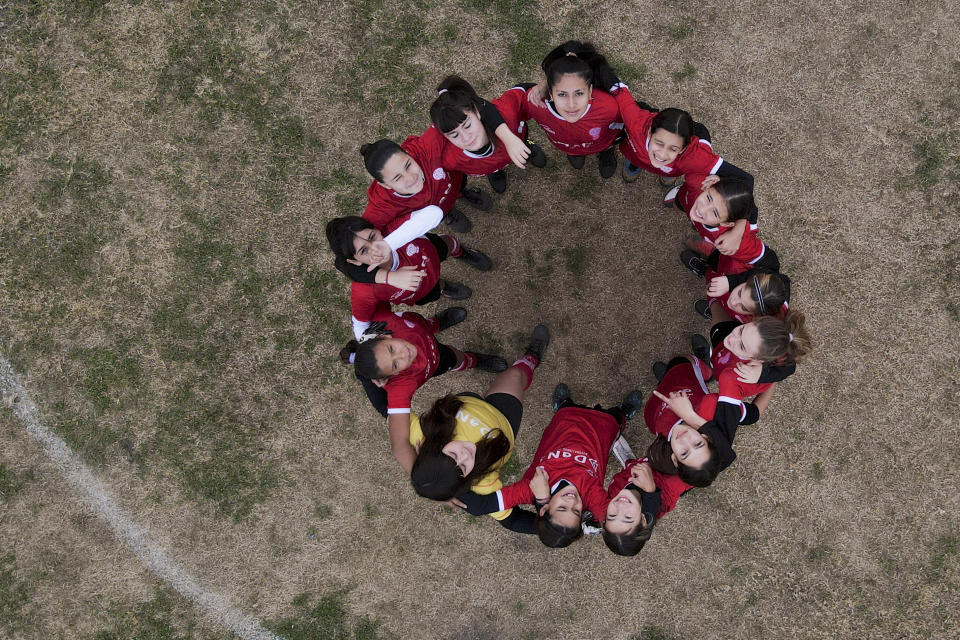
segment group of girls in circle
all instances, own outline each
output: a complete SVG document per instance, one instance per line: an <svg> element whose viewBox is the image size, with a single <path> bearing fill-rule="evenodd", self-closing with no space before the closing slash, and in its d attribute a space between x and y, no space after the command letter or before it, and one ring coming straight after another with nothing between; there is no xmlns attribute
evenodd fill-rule
<svg viewBox="0 0 960 640"><path fill-rule="evenodd" d="M452 75L440 82L426 131L400 143L383 139L360 147L365 167L372 177L364 214L332 219L325 228L336 266L351 282L351 312L354 337L340 353L351 364L373 407L386 418L392 452L419 495L479 514L489 514L511 531L535 534L549 547L566 547L585 532L599 533L614 553L634 556L643 546L657 520L674 508L680 496L693 488L709 486L734 459L733 441L739 425L755 423L768 405L776 385L791 375L812 346L803 315L790 307L790 279L780 272L778 255L759 238L752 176L715 153L708 129L680 108L658 109L635 99L592 44L569 40L545 56L542 82L517 84L492 101L483 100L466 80ZM432 233L441 222L456 234L470 232L472 223L459 206L490 210L493 198L478 187L467 187L467 177L486 176L493 191L502 194L508 186L507 167L546 166L546 153L527 139L531 119L577 170L594 154L603 180L615 174L620 150L623 180L633 182L643 172L655 174L665 189L664 205L684 211L696 232L680 254L682 264L706 281L706 296L694 304L695 311L711 321L709 340L694 334L691 353L652 365L658 386L645 403L639 390L630 391L620 403L607 408L577 404L568 385L559 383L553 393L554 414L522 479L506 487L498 471L511 456L522 418L524 394L550 341L546 325L534 327L524 353L511 365L498 355L465 351L439 342L436 334L467 319L465 307L449 307L428 318L413 311L393 311L392 305L422 306L442 298L465 300L474 293L469 285L446 278L441 265L448 257L481 271L492 270L493 260L452 233ZM483 395L467 392L440 397L421 417L411 413L411 397L433 376L474 368L497 374ZM626 422L640 412L654 438L641 457L635 456L623 436ZM606 464L612 452L623 466L605 488ZM711 393L706 383L716 379L719 392Z"/></svg>

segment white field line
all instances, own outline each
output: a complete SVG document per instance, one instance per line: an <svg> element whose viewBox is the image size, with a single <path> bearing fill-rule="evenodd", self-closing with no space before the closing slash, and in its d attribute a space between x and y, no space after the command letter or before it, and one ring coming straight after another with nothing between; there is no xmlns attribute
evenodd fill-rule
<svg viewBox="0 0 960 640"><path fill-rule="evenodd" d="M173 559L156 545L141 528L129 518L96 478L64 441L45 427L32 400L7 359L0 355L0 392L4 402L22 422L31 436L39 443L69 484L81 492L86 502L108 525L117 537L155 574L200 609L214 622L227 628L244 640L283 640L279 637L263 628L258 621L233 606L223 595L207 590L191 575Z"/></svg>

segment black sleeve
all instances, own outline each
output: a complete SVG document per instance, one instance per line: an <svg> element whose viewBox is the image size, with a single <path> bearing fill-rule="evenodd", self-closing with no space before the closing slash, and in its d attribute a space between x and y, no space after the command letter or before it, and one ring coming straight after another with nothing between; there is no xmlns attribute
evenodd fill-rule
<svg viewBox="0 0 960 640"><path fill-rule="evenodd" d="M779 382L786 379L796 371L796 364L794 363L779 365L770 365L764 364L758 383L768 383Z"/></svg>
<svg viewBox="0 0 960 640"><path fill-rule="evenodd" d="M367 379L358 377L368 398L375 409L385 418L387 418L387 406L388 402L386 390L376 385L371 381Z"/></svg>
<svg viewBox="0 0 960 640"><path fill-rule="evenodd" d="M775 251L768 246L765 246L765 251L762 257L754 263L754 268L768 273L779 272L780 268L780 263L779 258Z"/></svg>
<svg viewBox="0 0 960 640"><path fill-rule="evenodd" d="M512 531L523 534L536 534L536 517L534 513L530 511L516 507L514 507L509 516L504 519L499 521L502 526Z"/></svg>
<svg viewBox="0 0 960 640"><path fill-rule="evenodd" d="M488 133L492 134L500 125L505 123L504 119L496 107L490 102L481 99L481 106L479 110L481 121Z"/></svg>
<svg viewBox="0 0 960 640"><path fill-rule="evenodd" d="M736 422L732 425L720 423L715 420L706 423L698 429L701 433L710 437L716 447L721 471L730 466L736 458L736 454L732 446L737 427ZM727 403L718 403L718 414L721 409L720 405ZM736 412L739 413L739 407Z"/></svg>
<svg viewBox="0 0 960 640"><path fill-rule="evenodd" d="M754 189L754 177L749 173L743 170L724 159L717 171L717 175L722 178L731 178L739 180L745 183L750 187L751 191ZM747 220L752 224L758 224L758 210L755 204L747 215Z"/></svg>
<svg viewBox="0 0 960 640"><path fill-rule="evenodd" d="M759 408L752 402L750 403L745 403L746 415L740 422L741 425L751 425L756 423L760 417L760 413Z"/></svg>
<svg viewBox="0 0 960 640"><path fill-rule="evenodd" d="M484 515L500 511L499 504L496 493L485 495L479 495L471 491L467 491L457 496L466 506L466 511L472 515Z"/></svg>
<svg viewBox="0 0 960 640"><path fill-rule="evenodd" d="M791 282L789 277L785 274L780 273L780 276L785 286L785 302L789 303L791 295Z"/></svg>
<svg viewBox="0 0 960 640"><path fill-rule="evenodd" d="M514 84L511 88L515 87L519 87L525 91L529 91L529 89L537 85L536 83L526 82L519 82Z"/></svg>
<svg viewBox="0 0 960 640"><path fill-rule="evenodd" d="M658 487L654 492L649 492L641 491L641 512L653 514L654 518L659 511L661 503L661 492Z"/></svg>
<svg viewBox="0 0 960 640"><path fill-rule="evenodd" d="M338 259L335 263L335 267L350 279L355 282L362 283L375 284L377 270L367 271L367 265L355 265Z"/></svg>

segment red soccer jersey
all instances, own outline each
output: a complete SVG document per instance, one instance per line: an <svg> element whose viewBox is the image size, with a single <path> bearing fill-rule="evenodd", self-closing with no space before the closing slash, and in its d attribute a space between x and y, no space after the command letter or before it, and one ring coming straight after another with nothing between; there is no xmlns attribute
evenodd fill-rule
<svg viewBox="0 0 960 640"><path fill-rule="evenodd" d="M632 164L652 173L665 176L679 176L689 174L711 174L716 173L723 161L721 157L713 152L712 145L707 141L692 135L689 143L670 165L658 168L653 166L650 161L648 148L651 124L657 114L640 108L635 102L628 89L620 89L614 96L624 123L627 135L620 147L621 154Z"/></svg>
<svg viewBox="0 0 960 640"><path fill-rule="evenodd" d="M676 475L664 474L652 469L655 486L661 491L660 509L656 515L657 519L673 510L679 498L687 491L693 487L682 480ZM647 461L647 458L628 460L626 467L612 478L608 490L608 500L612 500L626 485L630 483L632 467L636 464Z"/></svg>
<svg viewBox="0 0 960 640"><path fill-rule="evenodd" d="M432 330L426 319L414 312L406 312L399 314L391 312L387 306L381 306L372 317L373 322L382 321L386 323L386 329L392 332L392 337L402 339L414 345L419 353L406 370L389 378L384 387L387 393L388 414L409 413L412 397L415 391L427 381L437 369L439 362L439 346Z"/></svg>
<svg viewBox="0 0 960 640"><path fill-rule="evenodd" d="M711 375L709 367L702 361L696 359L696 371L693 364L681 364L671 367L657 387L657 391L666 396L675 391L686 390L690 393L689 397L691 403L700 415L708 420L712 419L716 405L716 395L709 393L705 382ZM668 437L671 429L680 419L665 402L651 394L644 408L644 419L651 433Z"/></svg>
<svg viewBox="0 0 960 640"><path fill-rule="evenodd" d="M721 343L713 349L711 360L713 367L713 374L718 383L719 401L728 401L740 405L743 412L742 399L749 397L756 396L771 387L771 383L744 383L739 381L735 368L737 363L748 361L740 359Z"/></svg>
<svg viewBox="0 0 960 640"><path fill-rule="evenodd" d="M684 212L689 212L695 201L702 194L702 182L710 174L687 174L685 179L676 197L678 203ZM758 223L748 221L749 228L755 232L758 228ZM699 223L693 223L696 228ZM726 229L720 231L721 235ZM710 229L710 227L705 228Z"/></svg>
<svg viewBox="0 0 960 640"><path fill-rule="evenodd" d="M431 126L420 136L409 136L400 146L419 165L424 176L424 183L419 193L407 196L399 194L382 186L374 179L368 189L368 204L362 216L387 235L408 220L411 212L430 205L437 205L446 213L450 211L459 195L464 175L458 171L448 171L442 167L443 148L448 143L442 135L435 127Z"/></svg>
<svg viewBox="0 0 960 640"><path fill-rule="evenodd" d="M542 107L532 104L523 96L522 115L523 119L533 119L538 123L554 146L569 156L585 156L601 152L609 148L620 134L624 126L619 114L617 103L610 94L594 89L589 105L579 120L573 123L568 122L560 116L549 101Z"/></svg>
<svg viewBox="0 0 960 640"><path fill-rule="evenodd" d="M533 501L533 493L528 486L538 466L544 466L553 485L563 478L576 487L581 497L584 509L589 510L598 518L603 518L609 501L603 485L610 448L619 434L620 425L614 417L602 411L568 406L557 411L544 431L532 463L519 481L497 492L501 510Z"/></svg>
<svg viewBox="0 0 960 640"><path fill-rule="evenodd" d="M440 262L438 253L432 243L426 237L420 237L397 249L396 254L397 258L394 269L407 266L412 266L426 273L417 290L409 291L397 288L387 284L351 283L351 308L353 319L366 322L371 322L379 302L412 305L433 289L440 277Z"/></svg>
<svg viewBox="0 0 960 640"><path fill-rule="evenodd" d="M442 161L445 168L465 173L473 177L485 176L505 168L512 162L504 145L497 139L491 138L493 149L488 155L482 156L457 147L448 141L444 149ZM496 107L508 128L520 138L525 139L527 135L526 122L521 117L524 102L526 102L526 93L521 87L513 87L500 97L490 102Z"/></svg>

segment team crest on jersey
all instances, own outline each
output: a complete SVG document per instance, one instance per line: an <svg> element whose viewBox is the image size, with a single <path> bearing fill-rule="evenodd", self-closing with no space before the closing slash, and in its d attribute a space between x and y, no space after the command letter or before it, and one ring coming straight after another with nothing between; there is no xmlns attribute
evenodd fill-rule
<svg viewBox="0 0 960 640"><path fill-rule="evenodd" d="M406 249L406 253L408 256L412 256L419 252L419 249L415 244L411 243L409 244L408 244Z"/></svg>
<svg viewBox="0 0 960 640"><path fill-rule="evenodd" d="M445 178L446 174L443 168L437 167L433 172L432 176L434 180L441 180Z"/></svg>
<svg viewBox="0 0 960 640"><path fill-rule="evenodd" d="M718 363L721 364L725 364L729 361L732 354L733 353L728 351L728 352L722 354L718 359Z"/></svg>
<svg viewBox="0 0 960 640"><path fill-rule="evenodd" d="M589 130L589 134L594 140L598 139L602 130L600 127L594 127Z"/></svg>

